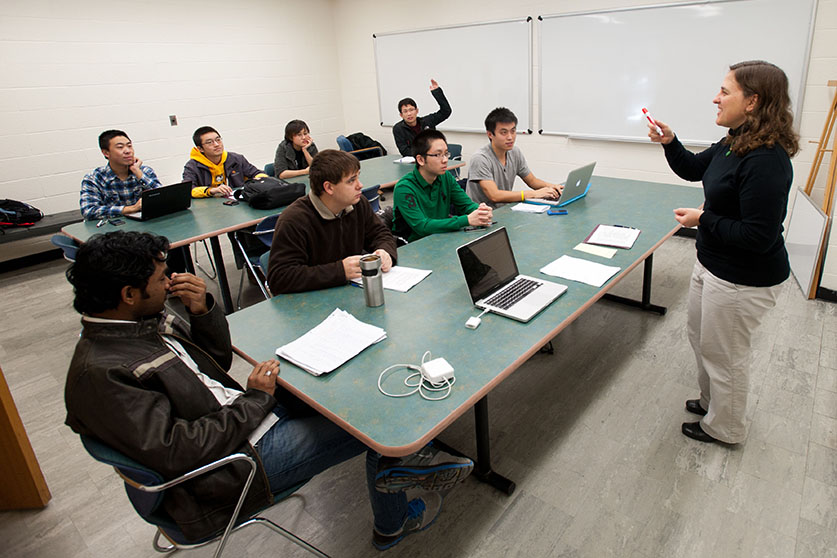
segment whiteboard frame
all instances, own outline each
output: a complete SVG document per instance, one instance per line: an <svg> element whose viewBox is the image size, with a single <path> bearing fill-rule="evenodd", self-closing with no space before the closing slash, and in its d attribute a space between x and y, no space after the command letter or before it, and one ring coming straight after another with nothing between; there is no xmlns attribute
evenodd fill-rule
<svg viewBox="0 0 837 558"><path fill-rule="evenodd" d="M373 43L373 51L375 59L376 83L378 90L379 122L382 127L391 128L395 125L384 124L382 100L380 94L382 88L380 67L378 57L378 51L373 41L380 37L434 31L510 23L524 22L528 24L528 120L530 126L534 126L534 114L533 59L533 32L534 18L530 16L481 22L456 24L415 29L377 33L372 33ZM485 130L446 127L439 125L445 131L475 133L481 133ZM528 128L527 133L532 134L532 129Z"/></svg>
<svg viewBox="0 0 837 558"><path fill-rule="evenodd" d="M688 0L686 1L600 9L541 15L536 18L539 23L538 37L539 89L538 133L542 135L553 135L566 137L572 139L615 141L638 143L644 143L648 140L644 138L594 134L582 134L543 130L543 30L542 25L544 20L557 18L643 10L650 9L681 7L699 5L718 4L748 1L746 0ZM799 94L794 107L794 129L799 133L808 69L810 65L810 55L819 0L813 0L808 29L808 36L804 54L805 63L800 77ZM685 145L698 146L710 146L713 141L693 140L681 140Z"/></svg>

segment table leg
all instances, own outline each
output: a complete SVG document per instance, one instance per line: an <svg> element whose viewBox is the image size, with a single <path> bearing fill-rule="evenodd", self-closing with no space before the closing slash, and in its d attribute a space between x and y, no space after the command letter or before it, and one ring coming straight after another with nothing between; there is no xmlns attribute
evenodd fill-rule
<svg viewBox="0 0 837 558"><path fill-rule="evenodd" d="M513 493L516 487L514 482L491 469L490 454L490 444L487 396L479 400L474 407L477 453L478 457L475 461L473 476L478 479L509 495ZM464 457L468 456L438 439L434 439L433 445L448 453Z"/></svg>
<svg viewBox="0 0 837 558"><path fill-rule="evenodd" d="M474 475L480 480L487 483L501 491L509 495L513 493L516 487L514 482L494 471L491 466L489 424L487 395L477 402L474 408L477 451L477 459L475 464Z"/></svg>
<svg viewBox="0 0 837 558"><path fill-rule="evenodd" d="M642 297L640 301L607 293L602 298L623 304L664 315L666 314L668 308L650 303L653 261L653 253L645 259L644 264L642 291Z"/></svg>
<svg viewBox="0 0 837 558"><path fill-rule="evenodd" d="M231 314L234 310L230 289L225 269L219 238L218 236L212 236L210 239L213 257L216 266L217 278L225 312L225 314Z"/></svg>

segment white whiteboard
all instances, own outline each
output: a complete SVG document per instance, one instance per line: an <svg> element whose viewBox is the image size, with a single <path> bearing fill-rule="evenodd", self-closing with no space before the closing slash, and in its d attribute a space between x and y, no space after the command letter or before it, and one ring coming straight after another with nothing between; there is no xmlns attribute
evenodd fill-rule
<svg viewBox="0 0 837 558"><path fill-rule="evenodd" d="M518 116L520 130L532 129L532 19L527 18L514 20L391 33L373 34L376 64L381 125L391 126L400 120L397 104L400 99L410 97L415 99L421 116L438 111L438 106L429 91L431 78L436 79L442 88L452 108L452 115L437 128L443 130L485 132L484 119L493 108L504 105Z"/></svg>
<svg viewBox="0 0 837 558"><path fill-rule="evenodd" d="M825 236L828 219L825 214L802 189L798 189L789 223L785 242L790 264L791 270L806 297L810 295L813 282L818 279L815 275Z"/></svg>
<svg viewBox="0 0 837 558"><path fill-rule="evenodd" d="M546 16L540 24L540 126L544 133L555 133L584 138L647 141L647 129L640 109L646 106L654 116L670 125L684 144L701 145L718 141L726 132L715 124L716 108L712 103L730 64L753 59L766 60L782 68L788 76L793 106L798 119L817 0L719 0Z"/></svg>

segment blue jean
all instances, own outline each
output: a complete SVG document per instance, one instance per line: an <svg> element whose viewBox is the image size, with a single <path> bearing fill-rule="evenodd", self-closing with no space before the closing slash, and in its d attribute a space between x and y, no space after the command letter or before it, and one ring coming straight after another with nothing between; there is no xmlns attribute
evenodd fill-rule
<svg viewBox="0 0 837 558"><path fill-rule="evenodd" d="M365 446L355 438L326 418L316 413L292 413L282 405L277 405L273 411L280 420L259 440L256 447L268 477L271 492L276 494L304 481L333 466L367 451L366 464L367 485L374 519L374 527L379 533L390 534L400 529L407 515L407 500L404 493L390 494L377 491L374 482L380 455Z"/></svg>

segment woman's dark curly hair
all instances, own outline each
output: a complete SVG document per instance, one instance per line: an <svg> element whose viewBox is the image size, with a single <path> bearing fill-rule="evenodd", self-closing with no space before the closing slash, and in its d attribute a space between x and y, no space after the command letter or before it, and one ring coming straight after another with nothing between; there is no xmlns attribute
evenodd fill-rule
<svg viewBox="0 0 837 558"><path fill-rule="evenodd" d="M775 65L762 61L745 61L729 66L736 81L747 98L757 94L757 100L754 110L746 114L746 121L738 134L728 136L725 140L735 154L741 156L763 145L769 147L778 143L792 158L799 150L798 136L793 129L793 118L787 78L784 72Z"/></svg>

